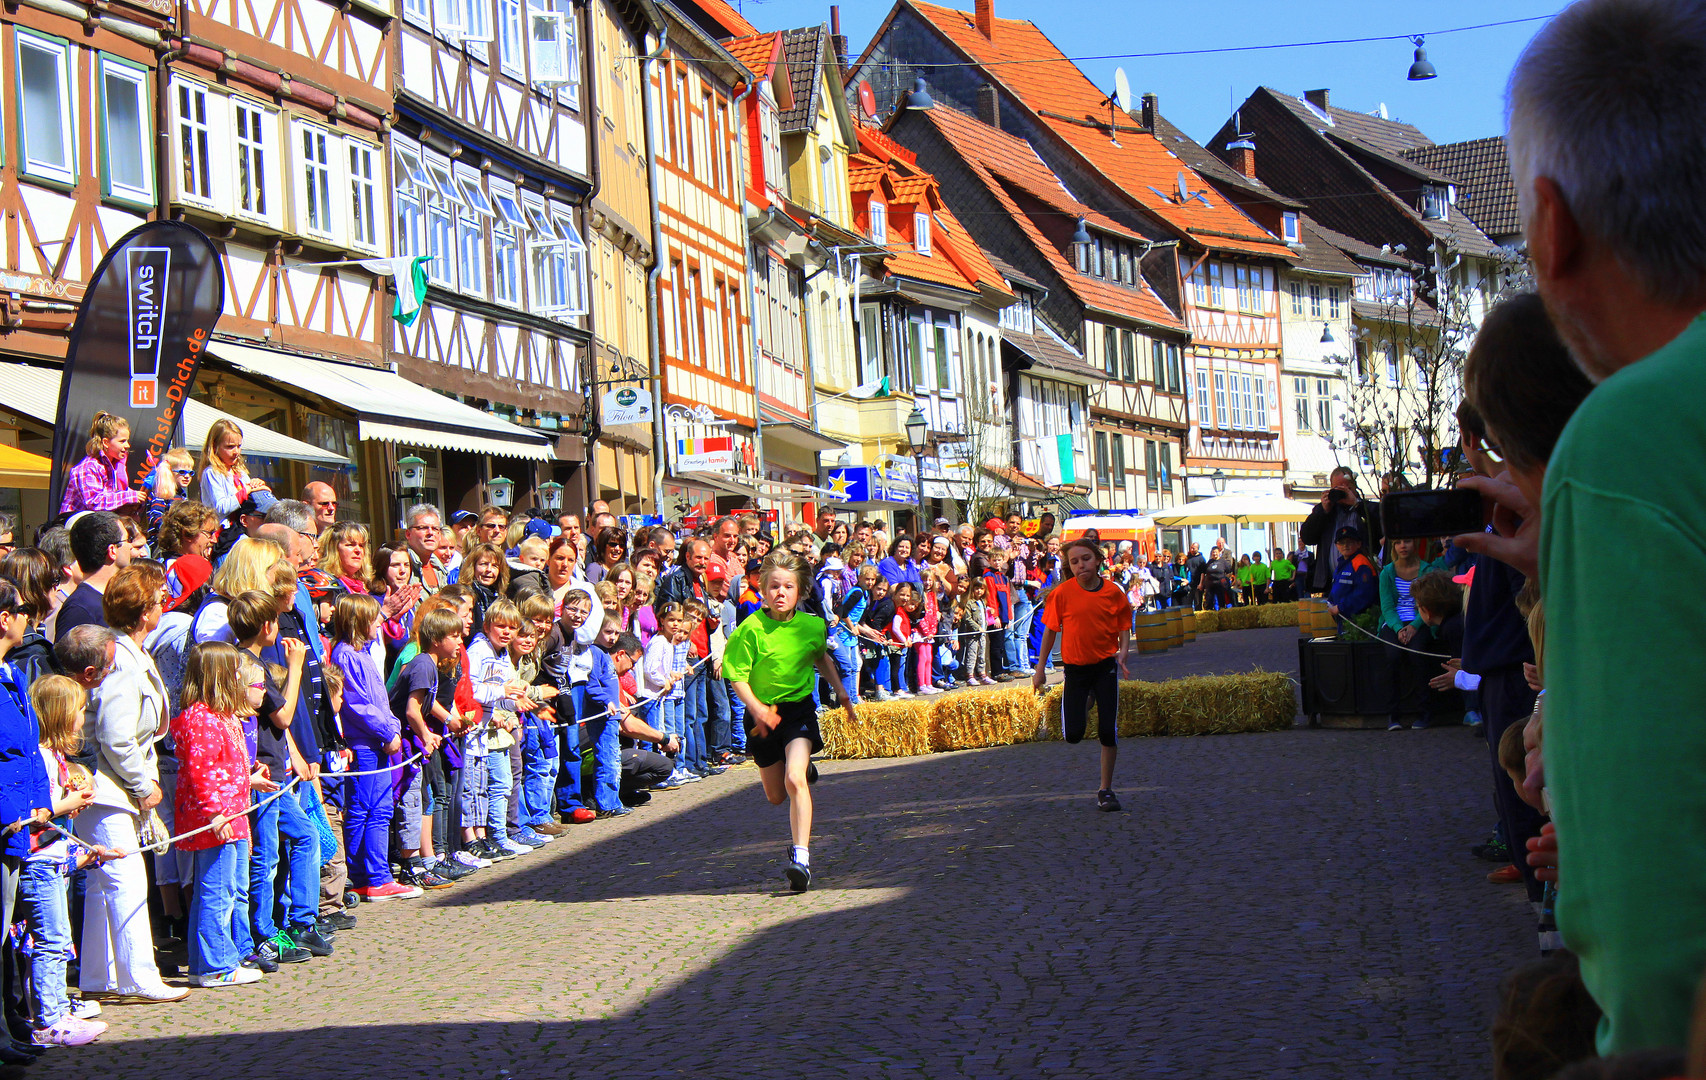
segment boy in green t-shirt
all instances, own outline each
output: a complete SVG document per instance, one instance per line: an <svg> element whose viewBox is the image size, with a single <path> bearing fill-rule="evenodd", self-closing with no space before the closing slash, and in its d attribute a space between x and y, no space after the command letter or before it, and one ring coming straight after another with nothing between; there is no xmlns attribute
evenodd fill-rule
<svg viewBox="0 0 1706 1080"><path fill-rule="evenodd" d="M857 715L827 644L827 624L823 618L796 610L810 574L804 559L780 549L766 559L758 574L763 606L735 628L724 651L723 674L746 707L747 752L758 767L766 796L773 806L789 800L792 841L785 873L794 892L803 892L810 886L809 841L813 807L810 785L817 775L810 756L823 747L812 692L816 674L820 674L842 702L849 723L857 723Z"/></svg>
<svg viewBox="0 0 1706 1080"><path fill-rule="evenodd" d="M1284 549L1275 548L1273 552L1270 567L1273 581L1272 586L1272 598L1275 603L1283 603L1298 599L1293 591L1296 574L1296 566L1286 556Z"/></svg>

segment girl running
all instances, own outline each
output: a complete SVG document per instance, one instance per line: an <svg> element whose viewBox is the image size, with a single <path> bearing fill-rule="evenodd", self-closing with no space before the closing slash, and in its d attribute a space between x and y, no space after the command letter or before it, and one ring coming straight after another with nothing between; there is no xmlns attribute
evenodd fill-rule
<svg viewBox="0 0 1706 1080"><path fill-rule="evenodd" d="M1058 634L1061 638L1065 674L1062 703L1063 735L1069 744L1081 742L1087 725L1087 708L1092 695L1096 700L1101 747L1099 809L1112 812L1122 809L1111 787L1117 751L1118 679L1128 660L1132 614L1131 605L1122 588L1101 576L1103 554L1098 543L1082 538L1067 546L1065 557L1071 577L1059 584L1047 597L1044 613L1045 629L1032 681L1039 694L1045 686L1045 664Z"/></svg>
<svg viewBox="0 0 1706 1080"><path fill-rule="evenodd" d="M817 774L810 757L823 746L812 694L815 669L841 701L849 723L857 723L857 713L827 645L827 624L823 618L797 611L811 574L806 561L781 549L766 558L760 574L764 602L759 612L737 625L724 652L724 675L746 706L747 751L758 767L766 796L773 806L789 800L792 841L785 872L793 892L804 892L810 884L809 843L813 805L809 786Z"/></svg>

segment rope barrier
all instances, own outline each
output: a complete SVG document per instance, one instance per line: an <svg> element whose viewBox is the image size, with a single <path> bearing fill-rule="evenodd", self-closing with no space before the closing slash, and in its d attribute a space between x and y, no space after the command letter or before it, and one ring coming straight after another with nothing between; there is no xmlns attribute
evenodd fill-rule
<svg viewBox="0 0 1706 1080"><path fill-rule="evenodd" d="M1390 648L1418 655L1437 659L1441 658L1443 654L1420 650L1380 638L1377 633L1372 633L1350 619L1340 616L1340 622L1342 626L1348 626L1356 630L1360 633Z"/></svg>

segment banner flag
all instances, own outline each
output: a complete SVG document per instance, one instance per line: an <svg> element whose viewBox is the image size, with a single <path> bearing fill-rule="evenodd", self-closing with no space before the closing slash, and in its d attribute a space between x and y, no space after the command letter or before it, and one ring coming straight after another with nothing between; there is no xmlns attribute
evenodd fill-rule
<svg viewBox="0 0 1706 1080"><path fill-rule="evenodd" d="M131 440L127 474L133 484L142 481L177 440L184 404L190 396L201 358L224 304L223 259L204 232L181 221L155 221L138 226L111 246L91 277L71 332L62 372L54 438L50 506L59 506L68 472L83 456L90 425L98 412L111 412L129 421Z"/></svg>

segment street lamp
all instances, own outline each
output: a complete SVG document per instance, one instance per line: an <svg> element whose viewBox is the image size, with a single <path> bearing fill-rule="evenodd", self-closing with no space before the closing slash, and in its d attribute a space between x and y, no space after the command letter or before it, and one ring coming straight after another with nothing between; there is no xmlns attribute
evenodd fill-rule
<svg viewBox="0 0 1706 1080"><path fill-rule="evenodd" d="M500 475L490 478L487 483L488 496L492 505L506 509L512 504L514 481Z"/></svg>
<svg viewBox="0 0 1706 1080"><path fill-rule="evenodd" d="M1428 58L1424 47L1425 39L1421 36L1416 36L1411 39L1415 47L1414 56L1414 61L1407 74L1408 81L1424 81L1433 79L1437 77L1437 71Z"/></svg>
<svg viewBox="0 0 1706 1080"><path fill-rule="evenodd" d="M1323 333L1320 340L1320 344L1333 344L1336 340L1332 334L1329 323L1323 321Z"/></svg>
<svg viewBox="0 0 1706 1080"><path fill-rule="evenodd" d="M541 509L554 516L562 509L562 501L563 485L553 480L549 480L538 485L536 491Z"/></svg>
<svg viewBox="0 0 1706 1080"><path fill-rule="evenodd" d="M1221 495L1225 493L1227 482L1227 478L1222 470L1217 469L1211 476L1211 481L1216 495Z"/></svg>
<svg viewBox="0 0 1706 1080"><path fill-rule="evenodd" d="M907 437L915 456L916 479L918 487L918 519L915 534L922 533L926 519L925 500L922 469L923 453L927 439L929 423L920 406L916 405L906 420L904 425Z"/></svg>
<svg viewBox="0 0 1706 1080"><path fill-rule="evenodd" d="M409 455L397 460L398 481L399 489L404 492L419 491L425 488L425 461L417 456Z"/></svg>

